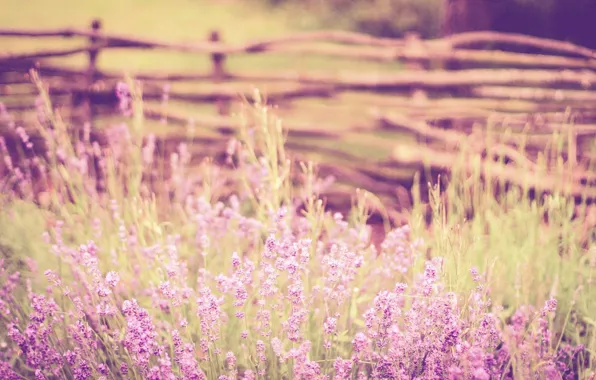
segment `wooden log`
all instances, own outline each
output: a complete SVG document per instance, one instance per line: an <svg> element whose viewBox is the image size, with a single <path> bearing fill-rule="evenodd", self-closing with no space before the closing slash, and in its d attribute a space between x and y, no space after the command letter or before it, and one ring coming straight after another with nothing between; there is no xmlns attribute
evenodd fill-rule
<svg viewBox="0 0 596 380"><path fill-rule="evenodd" d="M75 48L61 49L50 49L27 53L0 53L0 65L8 63L13 63L16 61L32 61L44 58L61 57L74 55L82 53L87 53L91 50L98 49L108 46L104 44L98 44L91 46L87 46Z"/></svg>
<svg viewBox="0 0 596 380"><path fill-rule="evenodd" d="M568 42L512 33L508 33L489 31L482 31L478 32L467 32L450 35L449 37L429 40L428 42L434 44L450 44L456 47L463 47L472 46L484 43L505 43L513 45L538 48L543 50L576 55L596 59L596 52L591 49ZM402 39L380 38L360 33L342 31L328 30L324 31L301 32L286 36L267 39L250 43L252 50L258 50L261 46L268 45L318 41L357 45L363 45L385 47L397 47L405 45ZM91 38L89 30L73 28L26 30L7 28L0 28L0 36L13 37L63 37L67 38L80 37ZM112 42L126 43L130 45L151 45L149 40L106 33L105 38Z"/></svg>
<svg viewBox="0 0 596 380"><path fill-rule="evenodd" d="M240 87L222 84L220 85L212 85L200 92L184 92L168 90L169 99L189 102L206 103L215 102L219 100L232 101L239 101L244 98L251 99L255 87L246 85ZM98 99L115 100L115 83L102 82L95 84L89 91L85 86L75 83L65 82L61 80L45 80L49 85L49 94L55 96L75 93L84 94L88 92ZM306 97L321 98L328 98L333 96L335 91L333 86L301 85L290 85L281 90L273 90L265 93L268 102L277 102ZM143 98L149 100L160 100L163 95L163 88L153 85L145 85L143 94ZM13 97L31 97L37 94L35 89L29 87L12 90L10 94Z"/></svg>
<svg viewBox="0 0 596 380"><path fill-rule="evenodd" d="M503 43L525 47L532 47L553 52L570 54L592 59L596 59L596 51L591 49L568 42L543 38L520 34L488 31L482 31L478 32L467 32L453 35L444 39L457 48L465 47L488 43Z"/></svg>
<svg viewBox="0 0 596 380"><path fill-rule="evenodd" d="M325 163L319 163L317 167L319 174L324 177L331 175L339 181L346 183L350 183L356 186L378 194L382 193L385 194L393 194L395 190L395 185L388 184L374 179L362 171L355 168L350 168L349 166L339 165L333 165Z"/></svg>
<svg viewBox="0 0 596 380"><path fill-rule="evenodd" d="M555 56L504 52L505 51L451 50L436 49L433 45L420 42L424 49L412 50L409 42L403 47L393 49L368 47L321 46L313 45L302 46L282 45L274 45L255 50L245 46L230 46L217 42L213 42L209 45L173 45L137 46L137 48L159 48L190 53L216 55L232 55L274 53L287 53L297 55L315 55L362 61L384 62L389 63L399 61L416 61L428 63L433 61L466 63L480 65L484 64L501 65L518 68L591 69L596 69L596 60L579 59ZM76 49L62 49L19 54L8 54L0 55L0 62L71 55L86 51L84 47ZM106 43L96 48L110 49L115 48L123 48L122 44ZM130 49L136 46L126 46Z"/></svg>
<svg viewBox="0 0 596 380"><path fill-rule="evenodd" d="M413 120L401 115L394 114L388 115L377 114L376 118L380 123L409 132L427 139L431 139L445 144L449 151L457 152L462 151L474 154L487 154L493 158L505 157L523 167L531 170L538 171L539 167L520 152L521 144L524 144L523 148L532 147L540 152L544 152L548 144L552 144L553 140L552 136L537 136L533 135L517 136L498 136L493 144L486 145L486 136L482 133L477 133L470 135L455 131L435 128L422 121ZM596 181L596 173L587 172L584 168L578 167L576 158L568 158L568 164L572 166L573 171L569 178L578 181ZM571 154L577 155L577 150ZM556 168L548 168L554 171Z"/></svg>
<svg viewBox="0 0 596 380"><path fill-rule="evenodd" d="M422 56L427 54L425 47L421 40L419 35L415 33L409 33L406 36L405 54L411 56ZM406 66L409 71L415 71L424 72L429 69L428 62L423 59L417 58L404 58ZM422 101L428 98L428 93L422 88L416 87L411 90L411 97L417 101Z"/></svg>
<svg viewBox="0 0 596 380"><path fill-rule="evenodd" d="M450 88L461 86L494 85L500 84L505 85L528 85L545 86L563 84L581 86L585 88L589 88L596 84L596 72L588 71L579 72L566 70L562 71L501 69L473 69L455 72L441 71L435 71L420 73L403 72L395 74L380 75L378 74L360 75L353 73L340 73L333 78L321 75L308 75L295 76L296 80L303 83L314 82L339 86L346 88L361 89L375 89L409 87L424 87L429 89Z"/></svg>
<svg viewBox="0 0 596 380"><path fill-rule="evenodd" d="M202 115L192 117L194 124L198 126L215 129L220 133L224 135L231 135L236 133L242 125L243 121L236 117L222 116L216 116ZM314 126L292 122L284 122L284 127L287 131L288 137L311 138L325 138L336 139L340 137L338 133L334 133ZM187 116L168 112L168 121L174 124L188 125L191 118ZM146 118L156 120L161 120L164 116L161 111L153 107L145 106L144 113ZM246 121L251 125L251 121Z"/></svg>
<svg viewBox="0 0 596 380"><path fill-rule="evenodd" d="M450 51L432 50L420 55L418 59L431 60L440 60L446 62L451 62L480 65L485 64L507 66L513 68L540 68L563 69L596 69L596 59L579 59L540 54L535 54L515 53L496 50L475 50L455 49ZM398 51L395 56L402 56ZM414 58L415 56L410 53L409 57Z"/></svg>
<svg viewBox="0 0 596 380"><path fill-rule="evenodd" d="M584 124L585 120L596 121L596 111L580 111L568 114L562 109L557 112L517 112L493 111L480 108L464 108L457 106L433 106L432 104L426 107L414 107L398 106L392 107L392 112L403 114L411 118L428 122L434 122L433 125L441 126L443 122L452 121L468 122L471 127L476 123L489 126L510 127L515 130L524 129L531 131L543 131L550 132L568 129L572 127L578 130L580 134L591 133L594 125ZM575 119L582 122L571 122Z"/></svg>
<svg viewBox="0 0 596 380"><path fill-rule="evenodd" d="M567 101L578 102L596 102L596 91L575 90L525 87L526 88L516 88L501 86L480 86L475 87L470 90L472 94L482 97L488 97L500 99L519 99L535 101L550 101L563 102Z"/></svg>
<svg viewBox="0 0 596 380"><path fill-rule="evenodd" d="M244 98L251 99L253 92L249 88L252 86L245 86L246 90L233 88L229 86L221 85L223 86L214 86L212 90L207 89L202 92L181 92L169 90L168 95L170 100L177 100L189 102L203 102L207 103L221 101L239 101ZM308 85L304 86L299 85L295 86L290 86L286 89L282 90L269 91L265 93L267 100L271 102L282 101L305 97L323 98L332 97L334 93L334 89L329 86L316 86ZM147 86L144 90L143 97L148 100L157 100L162 98L162 92L159 88L151 87ZM112 88L104 86L92 90L93 93L109 95L113 93ZM63 86L66 88L58 88L56 91L76 92L85 91L78 86Z"/></svg>
<svg viewBox="0 0 596 380"><path fill-rule="evenodd" d="M567 112L578 117L584 114L590 115L594 110L593 106L584 102L579 103L553 102L545 102L537 103L526 100L481 98L475 97L455 97L433 98L428 99L423 102L418 102L408 97L396 95L377 94L369 93L366 97L362 97L357 91L348 90L343 92L338 98L340 100L358 93L358 100L360 104L375 107L390 107L394 109L406 109L412 112L424 113L428 110L443 109L462 113L466 110L470 110L472 114L484 112L485 113L505 113L513 115L519 115L558 114Z"/></svg>
<svg viewBox="0 0 596 380"><path fill-rule="evenodd" d="M218 53L222 54L259 53L289 48L300 53L306 53L310 47L294 49L292 45L303 42L331 42L346 43L354 45L364 45L387 48L395 47L399 48L405 45L404 40L383 39L355 33L332 31L311 32L299 33L293 35L241 44L234 46L215 43L198 43L190 44L172 43L135 37L110 34L105 34L101 37L111 47L161 48L166 49L211 54ZM427 41L428 51L441 51L438 47L450 45L454 48L486 42L506 42L518 45L537 47L558 52L571 53L595 60L596 53L590 49L565 42L521 35L492 32L475 32L453 35L446 38ZM8 29L0 29L0 36L43 37L94 37L92 32L70 28L53 30L23 31ZM353 54L345 50L322 50L321 53L327 53L349 57L357 57L359 53L366 57L376 59L395 59L400 57L382 54L383 50L378 50L379 54L368 55L364 52L354 50ZM514 54L507 61L515 65ZM486 58L477 55L475 59L480 59L486 62ZM474 57L477 52L469 51L470 57ZM537 66L541 62L535 59ZM563 57L551 57L560 59ZM460 57L454 59L464 59Z"/></svg>
<svg viewBox="0 0 596 380"><path fill-rule="evenodd" d="M326 31L313 31L297 33L291 35L262 40L250 43L252 50L258 50L260 46L265 45L294 43L305 42L320 41L356 45L364 45L386 47L403 45L403 41L399 39L385 38L376 37L360 33L334 30L328 30ZM28 30L23 30L7 28L0 28L0 36L11 37L63 37L67 38L80 37L90 37L88 31L83 29L71 28ZM147 40L119 35L108 34L104 37L111 41L122 42L128 42L131 44L145 45L149 43Z"/></svg>
<svg viewBox="0 0 596 380"><path fill-rule="evenodd" d="M47 78L51 76L63 78L84 78L85 73L85 69L77 69L58 66L50 64L46 62L39 63L36 68L41 77ZM29 69L20 65L12 65L14 66L7 65L5 73L10 73L19 80L14 83L19 83L28 82L24 76L28 73ZM98 78L102 79L106 76L98 69L97 74L96 72ZM122 78L122 75L114 75L113 79L118 79ZM21 78L17 77L21 76Z"/></svg>
<svg viewBox="0 0 596 380"><path fill-rule="evenodd" d="M566 70L560 71L538 70L502 69L470 69L454 72L438 70L417 73L406 72L361 74L361 72L339 71L334 75L327 72L300 72L296 71L271 73L235 73L225 72L219 76L221 81L231 82L232 81L257 83L262 82L289 82L305 84L321 84L335 86L344 90L363 90L374 89L423 87L427 89L448 89L460 86L481 87L508 86L548 86L551 90L554 85L574 85L585 90L596 86L596 72L589 70L578 71ZM195 73L130 73L137 79L147 81L212 81L212 74ZM70 75L74 76L83 75L83 71L67 70L44 64L39 67L39 71L43 76L45 71L49 75ZM105 71L97 71L97 76L102 79L119 80L123 77L120 73L112 73ZM575 95L570 95L572 100ZM476 98L482 95L478 94Z"/></svg>
<svg viewBox="0 0 596 380"><path fill-rule="evenodd" d="M456 131L433 127L421 120L414 120L404 115L400 115L395 113L387 114L383 114L375 110L370 115L383 127L407 132L424 139L428 139L441 142L446 144L451 148L457 149L470 148L477 152L479 152L484 149L482 142L481 136L476 136L476 139L472 139L469 135ZM511 143L514 147L520 144L519 138L511 137L503 137L505 143ZM526 143L530 144L534 143L543 149L543 140L532 139L531 135Z"/></svg>
<svg viewBox="0 0 596 380"><path fill-rule="evenodd" d="M553 173L533 172L526 169L521 170L510 166L504 165L487 160L481 160L478 156L462 160L458 153L439 151L421 146L414 148L401 146L395 148L393 155L395 162L401 164L410 164L417 163L438 169L449 170L460 167L468 173L473 173L477 166L483 178L497 179L501 181L528 188L571 196L580 201L585 198L591 201L596 201L596 186L583 186L566 175L558 175Z"/></svg>
<svg viewBox="0 0 596 380"><path fill-rule="evenodd" d="M405 71L392 74L386 73L378 73L364 74L360 72L338 71L335 75L324 72L315 72L303 73L295 72L256 74L227 74L226 79L233 80L255 82L270 82L279 81L334 86L339 89L346 90L395 90L419 87L427 89L447 89L466 86L488 86L497 85L520 86L538 86L573 85L587 89L596 86L596 72L590 71L576 71L566 70L560 71L538 70L500 69L472 69L453 72L441 70L414 73Z"/></svg>
<svg viewBox="0 0 596 380"><path fill-rule="evenodd" d="M576 71L566 70L560 71L538 70L500 69L471 69L454 72L440 70L415 73L405 71L392 74L388 73L378 73L364 74L360 72L338 71L334 76L324 72L311 72L307 73L291 72L257 74L227 74L226 79L233 80L255 82L270 82L279 81L309 84L330 85L345 90L374 90L405 89L417 87L423 87L427 89L447 89L462 86L477 86L504 85L517 86L530 85L539 86L574 85L585 88L596 86L596 72L590 71Z"/></svg>

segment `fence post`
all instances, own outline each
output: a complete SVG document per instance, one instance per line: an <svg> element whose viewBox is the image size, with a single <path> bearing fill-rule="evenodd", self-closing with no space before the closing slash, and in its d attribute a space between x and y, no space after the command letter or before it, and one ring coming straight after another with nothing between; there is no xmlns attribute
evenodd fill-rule
<svg viewBox="0 0 596 380"><path fill-rule="evenodd" d="M85 75L85 87L82 104L84 121L93 125L94 114L92 98L92 88L95 83L97 75L97 58L100 50L96 48L91 48L89 51L89 63ZM102 26L100 19L94 19L91 24L91 29L92 35L89 39L90 45L95 45L99 40L98 36Z"/></svg>
<svg viewBox="0 0 596 380"><path fill-rule="evenodd" d="M426 65L423 57L425 50L424 44L420 37L417 33L413 32L412 33L408 33L404 36L405 44L405 49L406 57L411 54L410 58L406 58L405 65L407 69L418 73L426 71ZM410 91L411 99L415 104L425 103L428 98L427 92L421 87L415 87ZM420 143L428 143L428 138L418 136L416 140Z"/></svg>
<svg viewBox="0 0 596 380"><path fill-rule="evenodd" d="M221 83L225 77L225 70L224 66L225 60L225 54L219 53L213 53L211 56L213 66L212 67L212 78L214 83ZM229 115L229 102L224 99L216 99L216 107L219 115ZM221 38L219 33L216 29L210 32L209 41L214 42L220 42Z"/></svg>
<svg viewBox="0 0 596 380"><path fill-rule="evenodd" d="M417 71L421 72L426 70L427 63L424 58L425 48L424 44L420 37L417 33L407 33L405 36L405 51L406 53L419 58L407 58L406 63L407 70ZM412 98L416 101L420 100L423 101L428 98L426 91L422 88L414 88L411 93Z"/></svg>

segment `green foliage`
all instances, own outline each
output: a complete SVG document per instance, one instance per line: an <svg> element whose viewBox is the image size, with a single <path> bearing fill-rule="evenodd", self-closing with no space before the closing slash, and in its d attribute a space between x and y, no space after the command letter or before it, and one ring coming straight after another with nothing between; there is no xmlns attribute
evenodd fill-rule
<svg viewBox="0 0 596 380"><path fill-rule="evenodd" d="M441 0L376 0L374 1L359 1L355 2L347 1L349 7L345 14L351 24L358 30L375 35L384 36L400 36L407 32L415 32L424 37L431 37L437 34L440 23L441 11Z"/></svg>
<svg viewBox="0 0 596 380"><path fill-rule="evenodd" d="M288 7L304 10L318 18L319 26L327 28L341 28L388 37L401 37L407 32L416 32L425 37L435 37L439 35L445 12L446 1L442 0L303 0L259 0L276 7ZM529 34L549 38L568 40L587 46L594 46L593 36L594 30L592 19L596 13L596 2L588 0L470 0L451 0L453 4L457 3L456 13L467 7L472 23L480 15L488 14L488 24L480 28L507 32Z"/></svg>
<svg viewBox="0 0 596 380"><path fill-rule="evenodd" d="M442 5L442 0L336 0L328 1L308 0L299 2L292 0L264 0L272 6L288 6L306 9L311 13L316 14L321 25L358 31L378 36L397 37L402 36L408 32L415 32L425 37L431 37L437 34L439 30Z"/></svg>

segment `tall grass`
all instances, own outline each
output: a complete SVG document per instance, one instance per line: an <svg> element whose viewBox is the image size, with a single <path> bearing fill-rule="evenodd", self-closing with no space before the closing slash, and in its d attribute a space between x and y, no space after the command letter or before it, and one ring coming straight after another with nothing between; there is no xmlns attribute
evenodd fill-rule
<svg viewBox="0 0 596 380"><path fill-rule="evenodd" d="M450 202L443 202L436 188L431 193L433 217L430 229L426 225L417 199L409 225L390 230L379 251L370 242L370 231L365 224L373 194L358 192L351 215L326 213L318 195L322 184L312 163L294 163L284 149L284 126L261 101L258 92L240 117L259 119L257 128L244 127L229 145L227 165L205 161L196 180L189 175L185 144L167 159L168 176L157 182L158 166L150 139L143 139L142 96L134 80L122 85L123 110L131 112L130 127L119 126L106 150L89 141L68 138L70 130L53 110L41 84L37 81L46 106L43 112L49 154L47 169L40 170L52 180L42 203L30 190L34 175L9 163L11 192L1 194L0 245L3 255L0 292L0 330L4 339L0 349L0 378L149 378L154 379L317 378L454 378L594 378L595 314L593 278L596 252L593 240L585 248L574 230L581 221L572 219L572 201L558 195L535 199L514 188L504 188L497 198L479 177L456 172L445 190ZM471 208L475 217L466 220Z"/></svg>

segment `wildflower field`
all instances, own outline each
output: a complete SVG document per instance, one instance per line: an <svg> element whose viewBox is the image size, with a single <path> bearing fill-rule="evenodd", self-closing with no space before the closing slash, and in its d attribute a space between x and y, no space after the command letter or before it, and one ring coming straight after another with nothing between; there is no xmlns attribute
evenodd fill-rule
<svg viewBox="0 0 596 380"><path fill-rule="evenodd" d="M41 82L38 128L45 140L47 157L12 162L5 142L0 138L0 152L7 175L3 180L0 207L0 379L437 379L595 379L596 295L594 281L596 250L593 232L581 233L585 221L577 214L574 201L557 194L534 198L518 188L482 182L479 177L459 177L456 171L446 189L431 189L432 223L426 224L417 190L413 188L414 206L407 225L388 229L382 245L370 245L371 231L366 222L373 193L355 192L353 209L348 215L326 212L318 194L325 183L317 177L316 164L296 162L284 151L284 126L260 100L259 92L239 117L259 119L257 128L243 128L228 146L224 163L202 162L198 178L190 173L189 139L169 157L160 157L153 137L145 137L141 92L134 80L118 86L126 122L112 130L107 148L89 140L89 129L75 139L53 108ZM0 123L20 134L23 158L35 147L24 130L3 111ZM46 183L42 194L35 194L34 181ZM449 194L449 204L443 203L439 191ZM502 188L496 197L492 185Z"/></svg>

